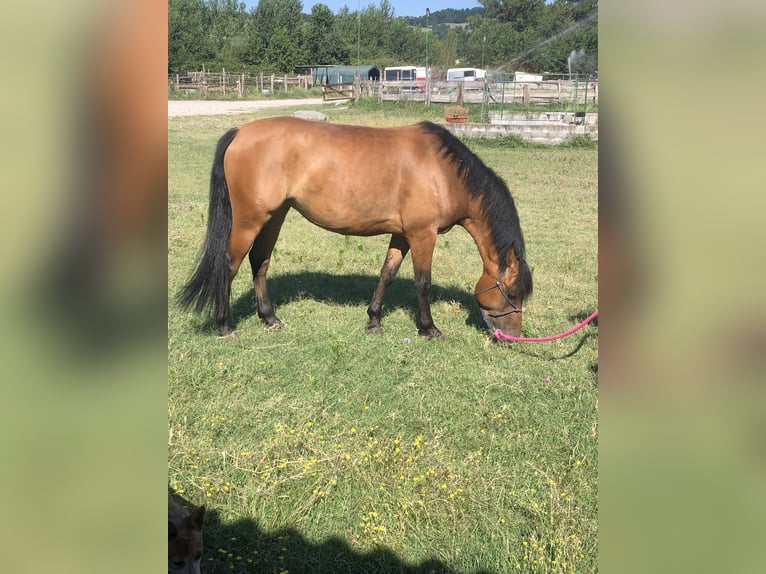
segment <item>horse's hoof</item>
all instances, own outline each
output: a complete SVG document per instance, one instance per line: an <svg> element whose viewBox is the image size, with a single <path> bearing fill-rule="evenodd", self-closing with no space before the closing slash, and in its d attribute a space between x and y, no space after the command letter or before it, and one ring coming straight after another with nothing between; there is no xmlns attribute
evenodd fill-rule
<svg viewBox="0 0 766 574"><path fill-rule="evenodd" d="M266 321L267 330L273 330L280 329L286 325L283 322L277 318L274 318L274 319Z"/></svg>
<svg viewBox="0 0 766 574"><path fill-rule="evenodd" d="M434 329L430 330L425 333L425 336L427 340L444 340L444 336L443 335L439 330L434 328Z"/></svg>
<svg viewBox="0 0 766 574"><path fill-rule="evenodd" d="M236 332L232 330L219 334L218 339L221 340L235 340L238 338Z"/></svg>
<svg viewBox="0 0 766 574"><path fill-rule="evenodd" d="M380 325L368 325L366 328L366 334L370 335L381 335L385 332L384 331L383 327Z"/></svg>

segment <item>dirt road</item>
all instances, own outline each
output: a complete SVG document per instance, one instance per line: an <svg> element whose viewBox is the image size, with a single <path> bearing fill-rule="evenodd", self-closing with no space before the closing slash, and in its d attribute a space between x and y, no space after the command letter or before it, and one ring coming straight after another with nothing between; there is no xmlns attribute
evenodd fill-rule
<svg viewBox="0 0 766 574"><path fill-rule="evenodd" d="M168 100L168 117L203 115L223 115L238 114L260 109L278 107L293 107L317 105L324 103L321 98L307 98L303 99L264 100L256 101L224 101L202 100Z"/></svg>

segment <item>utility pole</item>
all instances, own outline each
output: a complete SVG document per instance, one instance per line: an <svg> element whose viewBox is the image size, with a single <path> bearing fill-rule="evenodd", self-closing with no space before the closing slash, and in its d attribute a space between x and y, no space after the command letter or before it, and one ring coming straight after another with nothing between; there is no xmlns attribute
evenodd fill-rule
<svg viewBox="0 0 766 574"><path fill-rule="evenodd" d="M429 57L428 49L429 39L429 22L430 12L429 8L426 8L426 27L425 50L425 57L426 79L426 105L428 105L430 101L430 80Z"/></svg>
<svg viewBox="0 0 766 574"><path fill-rule="evenodd" d="M486 74L483 79L484 91L482 99L481 118L481 123L486 123L488 120L485 113L488 96L487 81ZM484 70L485 63L485 57L486 35L484 35L483 38L482 48L481 65L481 69Z"/></svg>

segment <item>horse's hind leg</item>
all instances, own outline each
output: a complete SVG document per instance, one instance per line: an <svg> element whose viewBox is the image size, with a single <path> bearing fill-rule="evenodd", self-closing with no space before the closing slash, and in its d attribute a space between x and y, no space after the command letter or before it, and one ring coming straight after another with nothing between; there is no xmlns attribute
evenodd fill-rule
<svg viewBox="0 0 766 574"><path fill-rule="evenodd" d="M283 326L282 321L276 317L268 295L266 277L270 264L270 259L282 225L289 209L288 205L284 205L272 215L270 220L265 224L256 238L250 251L249 257L253 275L253 284L258 315L266 324L269 328Z"/></svg>
<svg viewBox="0 0 766 574"><path fill-rule="evenodd" d="M231 233L228 241L227 254L229 265L229 277L226 292L221 295L221 304L216 307L214 318L221 337L228 338L235 336L230 324L231 316L230 296L232 283L246 254L252 245L260 227L256 225L243 226L235 221L232 225Z"/></svg>
<svg viewBox="0 0 766 574"><path fill-rule="evenodd" d="M387 253L386 258L382 267L378 284L374 293L367 311L369 318L369 322L366 328L367 333L377 333L382 332L380 321L383 300L387 289L393 281L403 260L410 248L406 239L401 235L392 235Z"/></svg>

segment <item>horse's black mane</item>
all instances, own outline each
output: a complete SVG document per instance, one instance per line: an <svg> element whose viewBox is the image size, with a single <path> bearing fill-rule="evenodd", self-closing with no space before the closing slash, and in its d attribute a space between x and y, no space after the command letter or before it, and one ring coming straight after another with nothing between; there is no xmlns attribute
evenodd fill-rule
<svg viewBox="0 0 766 574"><path fill-rule="evenodd" d="M522 300L526 299L532 292L532 276L526 261L525 245L517 211L512 197L506 184L492 169L488 167L455 136L442 126L426 121L419 125L438 138L442 145L442 156L455 165L458 177L465 179L466 188L471 195L480 199L482 208L490 226L491 236L500 259L501 273L504 269L508 252L512 248L519 262L519 273L514 294Z"/></svg>

